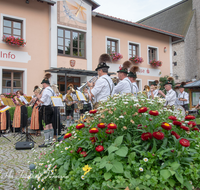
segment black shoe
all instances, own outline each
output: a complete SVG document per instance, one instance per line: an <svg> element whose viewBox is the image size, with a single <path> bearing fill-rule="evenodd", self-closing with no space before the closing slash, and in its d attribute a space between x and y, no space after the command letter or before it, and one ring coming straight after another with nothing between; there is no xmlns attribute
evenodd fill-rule
<svg viewBox="0 0 200 190"><path fill-rule="evenodd" d="M45 143L38 146L40 148L47 147L47 145Z"/></svg>

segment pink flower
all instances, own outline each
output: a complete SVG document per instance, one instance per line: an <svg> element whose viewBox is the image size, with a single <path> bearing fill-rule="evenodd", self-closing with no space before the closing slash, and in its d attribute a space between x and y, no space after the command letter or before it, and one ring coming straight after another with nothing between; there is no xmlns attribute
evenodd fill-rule
<svg viewBox="0 0 200 190"><path fill-rule="evenodd" d="M46 168L49 166L45 165L45 169Z"/></svg>

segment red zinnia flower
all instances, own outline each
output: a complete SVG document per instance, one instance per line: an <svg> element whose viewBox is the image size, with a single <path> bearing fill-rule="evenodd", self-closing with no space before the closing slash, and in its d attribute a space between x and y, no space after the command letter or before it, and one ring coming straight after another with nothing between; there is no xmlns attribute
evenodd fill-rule
<svg viewBox="0 0 200 190"><path fill-rule="evenodd" d="M76 129L80 129L85 127L86 126L82 123L81 123L77 125L76 124Z"/></svg>
<svg viewBox="0 0 200 190"><path fill-rule="evenodd" d="M190 131L189 127L183 126L183 125L179 128L181 128L187 131Z"/></svg>
<svg viewBox="0 0 200 190"><path fill-rule="evenodd" d="M107 128L108 126L108 129L116 129L117 127L117 125L113 123L109 123L111 124L108 124Z"/></svg>
<svg viewBox="0 0 200 190"><path fill-rule="evenodd" d="M181 126L182 124L182 122L178 121L173 121L173 124L177 126Z"/></svg>
<svg viewBox="0 0 200 190"><path fill-rule="evenodd" d="M187 115L186 117L185 115L185 120L194 120L195 118L195 116L191 115Z"/></svg>
<svg viewBox="0 0 200 190"><path fill-rule="evenodd" d="M83 151L79 154L83 155L83 157L86 157L87 156L87 152Z"/></svg>
<svg viewBox="0 0 200 190"><path fill-rule="evenodd" d="M199 133L199 129L196 127L195 127L191 130L194 131L198 131Z"/></svg>
<svg viewBox="0 0 200 190"><path fill-rule="evenodd" d="M179 139L180 137L174 130L173 132L172 130L171 135L174 135L176 139Z"/></svg>
<svg viewBox="0 0 200 190"><path fill-rule="evenodd" d="M174 116L170 116L168 117L169 119L175 121L173 120L177 120L178 119Z"/></svg>
<svg viewBox="0 0 200 190"><path fill-rule="evenodd" d="M105 123L100 123L96 126L99 128L105 128L106 127Z"/></svg>
<svg viewBox="0 0 200 190"><path fill-rule="evenodd" d="M90 110L89 113L91 114L95 114L97 111L95 108L94 110Z"/></svg>
<svg viewBox="0 0 200 190"><path fill-rule="evenodd" d="M191 146L190 145L190 144L189 140L185 139L181 139L179 142L182 146L187 147Z"/></svg>
<svg viewBox="0 0 200 190"><path fill-rule="evenodd" d="M138 112L139 113L143 113L147 111L147 107L143 107L139 109Z"/></svg>
<svg viewBox="0 0 200 190"><path fill-rule="evenodd" d="M114 130L112 129L106 129L106 133L109 134L115 133L114 132Z"/></svg>
<svg viewBox="0 0 200 190"><path fill-rule="evenodd" d="M192 127L196 126L196 123L193 121L189 121L188 125L190 125L188 126L192 125Z"/></svg>
<svg viewBox="0 0 200 190"><path fill-rule="evenodd" d="M80 146L77 151L77 153L81 152L82 150L82 148Z"/></svg>
<svg viewBox="0 0 200 190"><path fill-rule="evenodd" d="M89 131L89 133L98 133L99 132L98 128L91 128Z"/></svg>
<svg viewBox="0 0 200 190"><path fill-rule="evenodd" d="M164 138L164 133L160 132L153 132L153 137L159 140L165 139Z"/></svg>
<svg viewBox="0 0 200 190"><path fill-rule="evenodd" d="M99 145L95 148L97 152L100 152L104 150L104 147L101 145Z"/></svg>
<svg viewBox="0 0 200 190"><path fill-rule="evenodd" d="M159 112L157 111L151 111L153 110L149 111L149 114L154 116L158 116L159 114Z"/></svg>
<svg viewBox="0 0 200 190"><path fill-rule="evenodd" d="M71 133L67 133L64 135L64 139L71 137L73 135Z"/></svg>
<svg viewBox="0 0 200 190"><path fill-rule="evenodd" d="M171 130L172 128L172 127L169 123L163 122L161 125L162 128L166 130Z"/></svg>
<svg viewBox="0 0 200 190"><path fill-rule="evenodd" d="M97 140L97 137L90 137L90 139L93 145Z"/></svg>
<svg viewBox="0 0 200 190"><path fill-rule="evenodd" d="M147 140L152 139L152 134L149 132L145 133L142 133L141 138L143 141Z"/></svg>

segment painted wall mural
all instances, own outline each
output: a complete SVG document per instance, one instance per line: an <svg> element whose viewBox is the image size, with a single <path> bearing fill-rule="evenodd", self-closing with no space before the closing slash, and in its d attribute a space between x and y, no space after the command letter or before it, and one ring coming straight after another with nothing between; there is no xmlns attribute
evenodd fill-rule
<svg viewBox="0 0 200 190"><path fill-rule="evenodd" d="M57 9L58 17L58 24L59 24L72 27L75 28L87 30L87 10L84 6L84 4L83 0L66 0L64 1L58 1L57 3L58 11Z"/></svg>

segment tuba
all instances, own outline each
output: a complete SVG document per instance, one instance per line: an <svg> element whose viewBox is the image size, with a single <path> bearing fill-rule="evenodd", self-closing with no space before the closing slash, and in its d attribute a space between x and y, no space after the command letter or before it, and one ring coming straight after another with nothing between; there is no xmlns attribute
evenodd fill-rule
<svg viewBox="0 0 200 190"><path fill-rule="evenodd" d="M68 87L70 87L70 89L66 95L66 100L67 98L66 104L67 106L71 106L71 104L73 101L73 99L71 95L70 94L75 91L73 87L74 87L73 84L69 84Z"/></svg>
<svg viewBox="0 0 200 190"><path fill-rule="evenodd" d="M145 84L143 93L147 98L148 96L148 92L150 91L150 87L147 85L146 86Z"/></svg>

